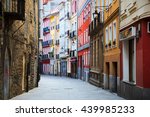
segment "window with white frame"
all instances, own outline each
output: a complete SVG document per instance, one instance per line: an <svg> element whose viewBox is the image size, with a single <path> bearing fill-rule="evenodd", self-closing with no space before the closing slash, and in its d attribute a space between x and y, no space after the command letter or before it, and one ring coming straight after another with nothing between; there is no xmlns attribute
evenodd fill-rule
<svg viewBox="0 0 150 117"><path fill-rule="evenodd" d="M110 5L109 4L109 0L106 0L106 6Z"/></svg>
<svg viewBox="0 0 150 117"><path fill-rule="evenodd" d="M113 25L113 40L116 40L117 36L116 38L117 33L116 28L116 22L114 22Z"/></svg>
<svg viewBox="0 0 150 117"><path fill-rule="evenodd" d="M86 42L88 42L88 29L86 29Z"/></svg>
<svg viewBox="0 0 150 117"><path fill-rule="evenodd" d="M109 40L112 41L112 25L110 25L109 28Z"/></svg>
<svg viewBox="0 0 150 117"><path fill-rule="evenodd" d="M84 44L86 41L86 31L84 31Z"/></svg>
<svg viewBox="0 0 150 117"><path fill-rule="evenodd" d="M111 2L114 0L109 0L109 5L113 3Z"/></svg>
<svg viewBox="0 0 150 117"><path fill-rule="evenodd" d="M106 28L105 32L106 38L105 42L106 40L106 44L108 44L109 39L108 38L108 28Z"/></svg>

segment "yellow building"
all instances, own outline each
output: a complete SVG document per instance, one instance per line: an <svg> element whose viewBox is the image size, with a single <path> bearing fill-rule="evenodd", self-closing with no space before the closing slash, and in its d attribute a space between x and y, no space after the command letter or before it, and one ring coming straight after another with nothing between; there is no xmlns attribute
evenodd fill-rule
<svg viewBox="0 0 150 117"><path fill-rule="evenodd" d="M117 89L117 84L120 84L116 82L118 81L117 79L121 76L119 75L120 69L120 63L119 61L120 57L119 40L119 0L104 0L104 6L106 6L104 12L104 88L106 89L110 89L110 91L115 92L117 92L118 88Z"/></svg>
<svg viewBox="0 0 150 117"><path fill-rule="evenodd" d="M60 68L59 64L60 66L59 57L59 12L58 8L56 8L52 10L50 16L50 36L52 44L51 42L50 47L50 74L55 75L61 74L60 73Z"/></svg>
<svg viewBox="0 0 150 117"><path fill-rule="evenodd" d="M50 74L53 75L54 75L54 49L55 35L55 18L53 14L51 14L50 17L50 51L49 55L50 59Z"/></svg>

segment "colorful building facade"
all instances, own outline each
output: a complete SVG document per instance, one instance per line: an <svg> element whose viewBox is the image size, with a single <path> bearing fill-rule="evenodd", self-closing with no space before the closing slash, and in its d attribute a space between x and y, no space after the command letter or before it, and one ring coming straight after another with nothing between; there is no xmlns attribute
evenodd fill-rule
<svg viewBox="0 0 150 117"><path fill-rule="evenodd" d="M90 73L89 82L97 86L98 86L102 87L103 85L103 12L101 11L100 10L97 6L105 6L101 3L105 3L99 0L97 0L95 5L95 1L92 1L92 5L91 8L93 8L91 15L92 19L91 23L89 27L90 43ZM102 7L101 9L103 9ZM94 13L94 17L93 15Z"/></svg>
<svg viewBox="0 0 150 117"><path fill-rule="evenodd" d="M91 11L90 2L91 4L90 0L85 0L87 1L81 0L83 1L78 1L78 8L80 8L80 10L78 12L78 78L82 79L83 80L88 81L89 75L89 69L90 61L89 63L90 57L90 48L89 50L90 44L90 38L88 34L88 28L91 21L91 16L90 9Z"/></svg>
<svg viewBox="0 0 150 117"><path fill-rule="evenodd" d="M77 78L77 0L71 0L71 19L69 20L71 20L70 24L71 22L70 33L70 43L69 41L70 45L70 65L71 63L70 67L71 71L70 69L71 72L70 77L75 78Z"/></svg>
<svg viewBox="0 0 150 117"><path fill-rule="evenodd" d="M117 92L118 90L119 83L118 82L120 78L120 57L119 40L119 6L119 0L104 0L104 4L105 8L104 13L104 88L107 89L108 89L113 92Z"/></svg>
<svg viewBox="0 0 150 117"><path fill-rule="evenodd" d="M120 91L117 93L121 96L127 99L150 99L150 82L149 78L150 74L150 67L149 69L150 63L150 51L149 53L150 47L149 45L150 41L150 8L149 10L150 5L150 1L146 0L144 1L138 0L134 0L130 1L122 0L121 4L120 23L120 41L121 55L120 59L121 59L120 69L121 73L120 82Z"/></svg>
<svg viewBox="0 0 150 117"><path fill-rule="evenodd" d="M43 21L44 26L43 27L43 32L44 38L43 36L42 49L43 47L42 51L43 49L42 62L42 66L43 68L42 73L46 74L50 74L50 59L49 54L50 50L50 46L52 43L52 41L50 33L50 20L49 16L48 16L44 18Z"/></svg>

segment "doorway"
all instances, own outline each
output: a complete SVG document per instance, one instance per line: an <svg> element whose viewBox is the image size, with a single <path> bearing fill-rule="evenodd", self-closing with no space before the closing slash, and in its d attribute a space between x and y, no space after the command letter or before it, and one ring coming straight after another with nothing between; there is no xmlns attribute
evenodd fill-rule
<svg viewBox="0 0 150 117"><path fill-rule="evenodd" d="M129 40L129 80L130 82L134 82L134 68L135 70L134 65L134 39L130 39L132 40Z"/></svg>
<svg viewBox="0 0 150 117"><path fill-rule="evenodd" d="M23 67L22 80L22 91L26 90L25 89L25 55L23 55Z"/></svg>
<svg viewBox="0 0 150 117"><path fill-rule="evenodd" d="M109 79L110 71L110 67L109 62L106 62L106 75L107 79L106 88L109 89L109 81L110 83Z"/></svg>
<svg viewBox="0 0 150 117"><path fill-rule="evenodd" d="M118 68L117 64L118 66L117 62L113 62L112 64L113 68L112 66L113 70L113 74L114 80L114 92L117 92L117 82L118 72Z"/></svg>
<svg viewBox="0 0 150 117"><path fill-rule="evenodd" d="M9 97L9 68L10 70L9 65L9 59L8 50L6 49L4 61L4 89L3 87L4 91L4 100L7 100Z"/></svg>

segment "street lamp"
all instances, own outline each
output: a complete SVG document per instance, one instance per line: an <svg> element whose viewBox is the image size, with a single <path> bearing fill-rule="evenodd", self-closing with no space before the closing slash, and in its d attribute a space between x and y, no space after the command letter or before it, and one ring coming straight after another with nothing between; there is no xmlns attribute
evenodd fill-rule
<svg viewBox="0 0 150 117"><path fill-rule="evenodd" d="M93 20L95 17L94 18L95 15L98 16L98 12L96 8L95 11L93 14Z"/></svg>

